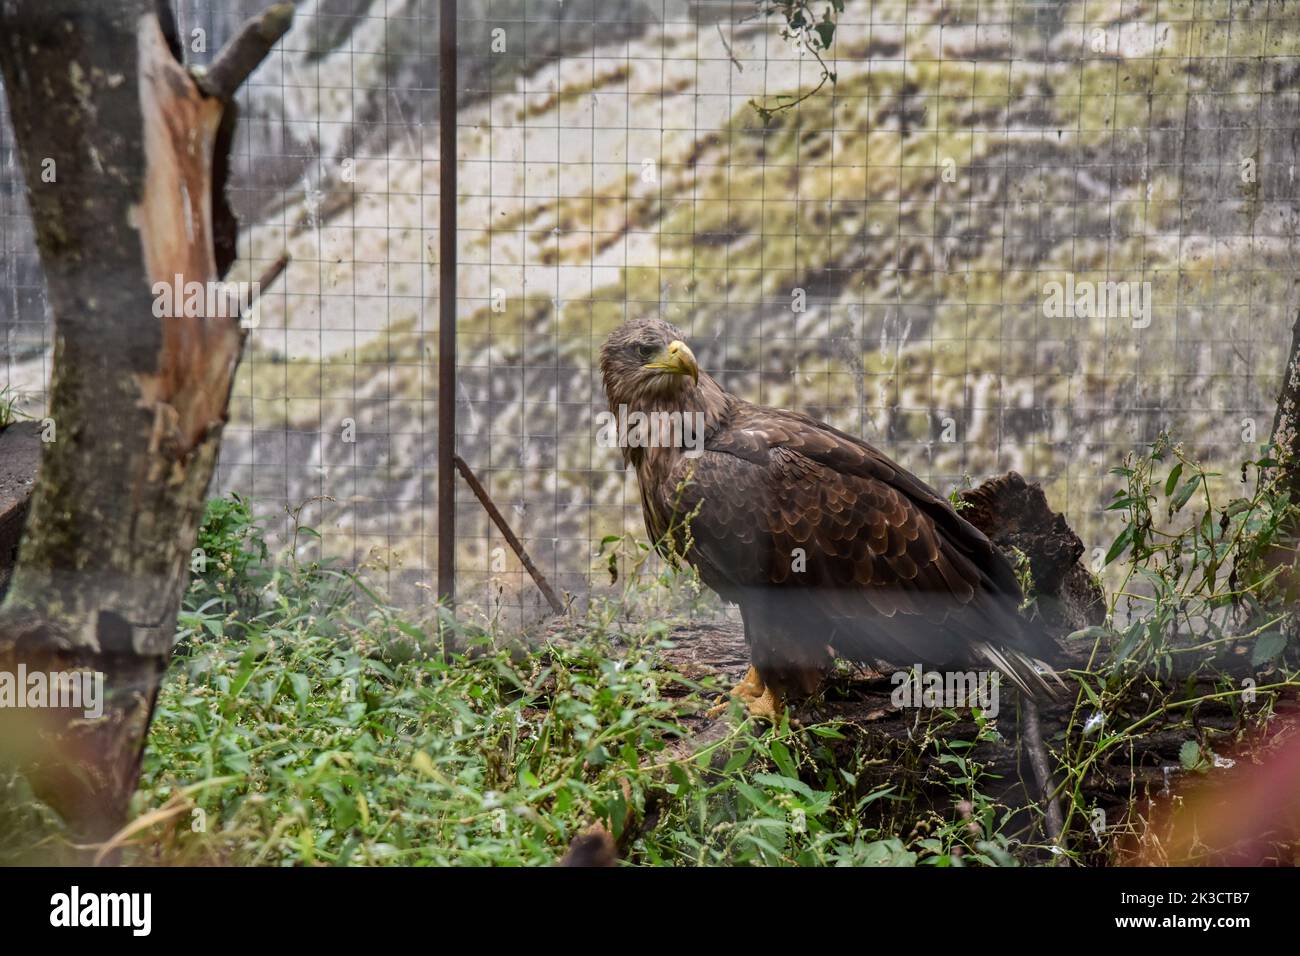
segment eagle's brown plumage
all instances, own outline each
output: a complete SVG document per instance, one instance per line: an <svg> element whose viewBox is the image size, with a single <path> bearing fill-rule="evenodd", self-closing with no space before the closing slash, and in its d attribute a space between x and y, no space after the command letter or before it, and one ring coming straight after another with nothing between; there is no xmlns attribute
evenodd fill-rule
<svg viewBox="0 0 1300 956"><path fill-rule="evenodd" d="M855 660L963 668L989 661L1024 689L1047 689L1039 662L1055 659L1056 646L1017 614L1022 594L1010 565L982 533L958 515L947 499L865 442L799 413L751 404L729 394L697 366L681 332L663 320L630 321L612 333L601 350L601 367L611 411L699 413L706 427L702 452L694 457L683 447L624 448L625 459L636 468L649 535L662 548L688 540L679 530L690 513L688 560L706 584L740 608L753 664L763 683L778 695L813 692L834 655Z"/></svg>

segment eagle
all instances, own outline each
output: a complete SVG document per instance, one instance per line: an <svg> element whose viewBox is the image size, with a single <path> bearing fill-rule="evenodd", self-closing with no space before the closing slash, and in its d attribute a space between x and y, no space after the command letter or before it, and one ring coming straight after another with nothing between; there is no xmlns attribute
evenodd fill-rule
<svg viewBox="0 0 1300 956"><path fill-rule="evenodd" d="M635 468L647 532L661 554L690 563L704 584L739 609L750 657L749 671L731 693L754 715L777 721L788 700L816 693L836 658L863 663L967 670L989 663L1031 696L1050 695L1059 651L1050 637L1019 614L1023 594L1009 560L942 495L868 443L803 414L750 403L724 390L698 363L681 330L659 318L628 321L610 333L600 351L600 367L610 411L627 425L619 431L624 464Z"/></svg>

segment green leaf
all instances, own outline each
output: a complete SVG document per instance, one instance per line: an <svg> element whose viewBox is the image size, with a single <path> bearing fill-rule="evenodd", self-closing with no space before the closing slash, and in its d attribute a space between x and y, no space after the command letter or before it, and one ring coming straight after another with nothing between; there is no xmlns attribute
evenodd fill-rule
<svg viewBox="0 0 1300 956"><path fill-rule="evenodd" d="M1114 658L1117 663L1128 659L1136 647L1145 629L1145 624L1141 620L1132 622L1127 629L1123 639L1114 652Z"/></svg>
<svg viewBox="0 0 1300 956"><path fill-rule="evenodd" d="M1180 510L1188 501L1200 483L1201 479L1199 475L1193 477L1184 483L1171 503L1170 507L1175 512Z"/></svg>
<svg viewBox="0 0 1300 956"><path fill-rule="evenodd" d="M1019 867L1019 862L1002 847L989 841L978 841L975 846L979 851L985 854L999 867Z"/></svg>
<svg viewBox="0 0 1300 956"><path fill-rule="evenodd" d="M888 839L867 844L860 865L867 866L914 866L916 862L916 854L906 850L898 839L894 838Z"/></svg>
<svg viewBox="0 0 1300 956"><path fill-rule="evenodd" d="M300 709L305 711L310 695L310 683L307 677L300 673L290 673L289 679L293 695Z"/></svg>
<svg viewBox="0 0 1300 956"><path fill-rule="evenodd" d="M736 781L734 785L738 793L757 810L763 813L775 814L776 809L762 792L750 785L742 781Z"/></svg>
<svg viewBox="0 0 1300 956"><path fill-rule="evenodd" d="M1187 740L1181 747L1179 753L1179 759L1182 766L1187 770L1191 770L1195 768L1199 762L1200 758L1200 753L1199 744L1194 740Z"/></svg>
<svg viewBox="0 0 1300 956"><path fill-rule="evenodd" d="M798 777L794 761L788 749L779 741L773 741L769 748L772 757L777 766L786 777L794 778Z"/></svg>
<svg viewBox="0 0 1300 956"><path fill-rule="evenodd" d="M836 28L836 23L828 16L816 25L815 30L823 48L829 48L832 43Z"/></svg>
<svg viewBox="0 0 1300 956"><path fill-rule="evenodd" d="M824 725L814 725L808 729L816 736L828 739L839 740L843 740L847 739L844 734L832 727Z"/></svg>
<svg viewBox="0 0 1300 956"><path fill-rule="evenodd" d="M1183 463L1179 462L1172 469L1165 483L1164 490L1165 497L1172 495L1183 469Z"/></svg>
<svg viewBox="0 0 1300 956"><path fill-rule="evenodd" d="M755 782L770 788L785 790L797 793L813 801L820 799L824 794L813 791L808 785L797 779L789 777L763 773L756 773L753 778Z"/></svg>
<svg viewBox="0 0 1300 956"><path fill-rule="evenodd" d="M259 641L251 644L241 657L239 668L235 678L232 682L228 693L225 708L227 713L233 712L238 697L250 680L257 666L258 658L265 650L266 644Z"/></svg>
<svg viewBox="0 0 1300 956"><path fill-rule="evenodd" d="M422 629L401 620L396 620L392 623L403 633L422 644L427 642L428 638Z"/></svg>
<svg viewBox="0 0 1300 956"><path fill-rule="evenodd" d="M1082 689L1089 700L1094 706L1100 709L1102 705L1101 698L1086 680L1080 680L1079 685Z"/></svg>
<svg viewBox="0 0 1300 956"><path fill-rule="evenodd" d="M887 797L892 794L895 788L892 785L872 792L857 802L855 809L859 812L865 807L878 800Z"/></svg>
<svg viewBox="0 0 1300 956"><path fill-rule="evenodd" d="M723 768L723 773L733 773L746 765L751 757L752 751L752 747L748 747L732 755Z"/></svg>
<svg viewBox="0 0 1300 956"><path fill-rule="evenodd" d="M1270 631L1259 636L1252 651L1251 658L1252 666L1258 667L1273 660L1279 656L1287 645L1287 637L1282 633L1275 631Z"/></svg>
<svg viewBox="0 0 1300 956"><path fill-rule="evenodd" d="M1229 518L1248 510L1252 507L1252 502L1244 498L1238 498L1231 501L1223 511Z"/></svg>
<svg viewBox="0 0 1300 956"><path fill-rule="evenodd" d="M1132 541L1134 534L1135 525L1127 525L1114 541L1106 554L1104 561L1104 565L1108 565L1121 555L1125 549Z"/></svg>

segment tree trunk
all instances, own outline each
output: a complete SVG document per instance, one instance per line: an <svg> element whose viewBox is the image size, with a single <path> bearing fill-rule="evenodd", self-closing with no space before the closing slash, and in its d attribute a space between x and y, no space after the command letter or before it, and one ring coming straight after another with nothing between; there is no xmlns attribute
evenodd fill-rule
<svg viewBox="0 0 1300 956"><path fill-rule="evenodd" d="M1289 356L1283 371L1271 436L1272 458L1278 463L1271 476L1277 490L1288 494L1292 502L1300 502L1300 311L1294 323ZM1297 554L1294 542L1300 533L1295 521L1291 521L1281 529L1282 533L1265 558L1262 573L1282 566L1279 582L1290 601L1300 600L1296 569ZM1294 612L1286 625L1287 632L1294 634L1299 623Z"/></svg>
<svg viewBox="0 0 1300 956"><path fill-rule="evenodd" d="M54 360L46 443L17 561L0 614L0 671L89 669L103 673L107 699L101 719L85 719L76 711L44 709L31 725L3 728L3 739L27 744L19 758L34 786L86 839L104 839L122 824L134 788L152 707L173 641L175 622L214 465L243 336L238 313L160 317L155 287L171 298L173 284L220 281L233 260L235 221L224 199L226 158L235 122L232 93L288 26L293 6L281 3L240 34L204 78L183 67L167 0L8 0L0 6L0 59L55 326Z"/></svg>
<svg viewBox="0 0 1300 956"><path fill-rule="evenodd" d="M1300 468L1296 467L1300 459L1300 312L1298 312L1293 329L1292 342L1288 360L1283 370L1281 387L1278 397L1271 439L1275 449L1274 458L1278 461L1282 480L1294 498L1300 498Z"/></svg>

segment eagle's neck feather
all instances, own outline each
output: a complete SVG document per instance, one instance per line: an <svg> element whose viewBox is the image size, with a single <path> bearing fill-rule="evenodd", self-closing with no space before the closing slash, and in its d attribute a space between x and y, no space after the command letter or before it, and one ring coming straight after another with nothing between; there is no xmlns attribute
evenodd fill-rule
<svg viewBox="0 0 1300 956"><path fill-rule="evenodd" d="M680 414L683 420L690 415L693 422L702 420L704 427L702 441L724 425L730 418L736 399L723 390L711 376L702 372L697 383L683 387L657 389L652 386L640 389L627 396L610 396L612 409L617 412L617 405L625 405L629 414L636 412L652 415L659 413ZM669 445L657 447L623 448L625 460L635 466L640 481L663 479L686 453L686 449ZM679 382L669 380L674 386Z"/></svg>

